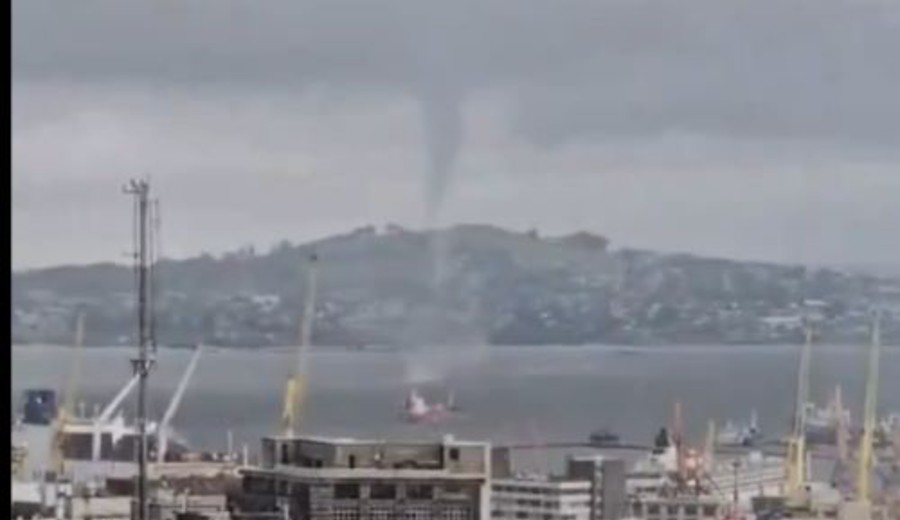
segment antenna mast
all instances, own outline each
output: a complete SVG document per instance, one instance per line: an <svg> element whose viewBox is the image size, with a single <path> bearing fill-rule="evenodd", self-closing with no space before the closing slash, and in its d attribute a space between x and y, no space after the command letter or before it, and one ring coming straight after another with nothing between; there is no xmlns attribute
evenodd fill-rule
<svg viewBox="0 0 900 520"><path fill-rule="evenodd" d="M148 464L147 423L147 379L154 362L153 354L150 350L151 345L155 342L152 337L153 322L151 280L152 244L151 239L149 185L146 180L132 180L125 188L125 193L134 196L135 206L136 250L134 256L135 262L137 293L138 356L132 360L132 366L135 374L139 376L138 388L137 418L139 433L139 439L136 456L138 467L138 480L136 488L136 513L133 517L139 520L148 520L149 513L148 504L147 468Z"/></svg>

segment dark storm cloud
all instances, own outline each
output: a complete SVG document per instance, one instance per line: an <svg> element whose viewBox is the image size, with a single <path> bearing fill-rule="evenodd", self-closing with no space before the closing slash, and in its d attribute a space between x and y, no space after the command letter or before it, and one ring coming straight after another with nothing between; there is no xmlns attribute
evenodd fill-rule
<svg viewBox="0 0 900 520"><path fill-rule="evenodd" d="M444 222L475 221L561 233L583 228L608 234L619 244L781 261L900 262L900 243L890 240L900 219L900 100L900 2L853 0L154 0L13 0L13 224L15 265L118 259L129 242L128 203L117 190L128 176L151 172L164 203L167 252L180 255L227 250L250 241L262 247L283 239L306 239L373 222L420 226L440 206Z"/></svg>
<svg viewBox="0 0 900 520"><path fill-rule="evenodd" d="M565 0L550 2L535 0L432 2L409 0L381 2L343 0L250 2L231 0L138 2L29 0L14 2L13 66L18 77L89 81L132 80L162 83L216 82L246 86L280 84L299 88L316 85L334 88L412 92L438 68L459 90L500 89L511 100L513 128L536 143L554 144L580 138L615 138L677 132L755 138L819 140L850 145L895 145L900 143L900 106L895 93L900 90L900 3L832 0L676 1L625 0L598 2ZM439 65L423 59L422 48L438 48Z"/></svg>

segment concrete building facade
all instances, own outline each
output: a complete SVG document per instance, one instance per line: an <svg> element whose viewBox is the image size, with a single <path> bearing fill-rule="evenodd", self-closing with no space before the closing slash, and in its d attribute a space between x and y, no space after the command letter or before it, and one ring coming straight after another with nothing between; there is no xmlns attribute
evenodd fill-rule
<svg viewBox="0 0 900 520"><path fill-rule="evenodd" d="M497 520L591 520L591 483L586 480L574 480L566 478L517 477L515 478L495 479L492 483L492 519Z"/></svg>
<svg viewBox="0 0 900 520"><path fill-rule="evenodd" d="M273 437L264 439L260 467L243 470L242 489L232 502L233 516L238 519L285 518L309 520L487 520L490 512L490 448L486 443L461 442L447 437L441 442L392 442L306 437Z"/></svg>

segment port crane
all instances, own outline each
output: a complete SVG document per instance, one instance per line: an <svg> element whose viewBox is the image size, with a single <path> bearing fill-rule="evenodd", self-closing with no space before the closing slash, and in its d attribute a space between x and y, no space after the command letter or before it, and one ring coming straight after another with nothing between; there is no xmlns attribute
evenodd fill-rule
<svg viewBox="0 0 900 520"><path fill-rule="evenodd" d="M848 503L848 507L852 508L853 516L862 520L873 517L873 495L871 481L875 466L874 444L876 427L879 380L880 353L881 349L880 314L876 311L873 322L871 342L867 364L866 384L862 433L859 443L857 461L856 490L855 500Z"/></svg>
<svg viewBox="0 0 900 520"><path fill-rule="evenodd" d="M58 408L52 449L53 465L57 475L63 475L65 471L65 438L64 433L65 427L73 417L75 405L77 389L79 381L81 356L84 344L85 318L84 313L79 313L76 318L75 329L75 339L73 347L73 358L67 379L62 405Z"/></svg>
<svg viewBox="0 0 900 520"><path fill-rule="evenodd" d="M808 321L805 325L805 339L801 352L798 374L796 398L793 429L787 443L786 474L786 504L793 508L805 508L809 502L806 490L806 483L808 479L808 459L806 443L806 404L809 399L809 371L811 350L813 341L813 330Z"/></svg>
<svg viewBox="0 0 900 520"><path fill-rule="evenodd" d="M281 421L281 434L288 437L297 434L308 382L308 355L315 312L315 303L318 273L318 256L314 253L310 256L307 274L307 290L302 319L300 325L300 340L297 352L297 358L293 373L286 383Z"/></svg>
<svg viewBox="0 0 900 520"><path fill-rule="evenodd" d="M167 453L169 436L171 432L170 428L170 424L178 409L189 382L196 368L203 350L202 345L197 345L186 370L185 371L168 406L164 413L163 417L156 430L158 443L157 450L157 463L165 462L165 458Z"/></svg>

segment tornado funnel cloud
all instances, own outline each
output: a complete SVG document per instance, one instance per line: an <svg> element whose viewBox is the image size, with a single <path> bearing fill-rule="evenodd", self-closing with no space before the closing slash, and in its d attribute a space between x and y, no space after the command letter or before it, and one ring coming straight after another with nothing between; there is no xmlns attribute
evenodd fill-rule
<svg viewBox="0 0 900 520"><path fill-rule="evenodd" d="M480 331L474 331L460 315L459 295L449 290L448 256L451 248L448 242L448 234L439 230L464 140L464 124L463 113L464 91L460 64L454 49L448 43L454 40L444 33L447 27L439 20L431 20L425 15L420 26L429 28L415 34L420 38L415 42L418 64L415 92L420 109L424 148L423 183L424 225L429 231L430 280L431 292L410 316L406 333L410 346L414 346L407 354L406 378L409 383L444 382L451 372L465 369L473 361L465 345L485 343Z"/></svg>
<svg viewBox="0 0 900 520"><path fill-rule="evenodd" d="M425 143L428 154L425 183L425 207L426 227L433 228L437 226L440 212L444 204L454 168L461 148L463 129L461 109L461 96L456 88L446 85L433 85L421 92L421 101Z"/></svg>

